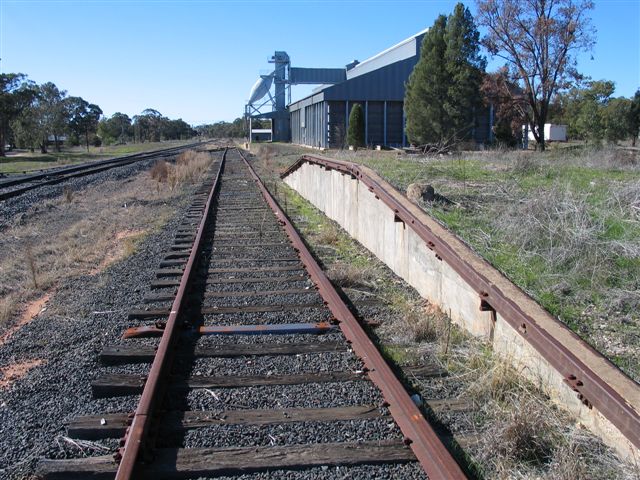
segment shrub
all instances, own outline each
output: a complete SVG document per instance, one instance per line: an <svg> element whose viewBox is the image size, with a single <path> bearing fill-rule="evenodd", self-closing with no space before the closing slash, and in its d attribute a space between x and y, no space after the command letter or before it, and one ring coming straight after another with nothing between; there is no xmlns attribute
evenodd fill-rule
<svg viewBox="0 0 640 480"><path fill-rule="evenodd" d="M348 145L356 147L361 147L365 145L364 133L364 114L360 104L356 103L352 108L349 118L349 123L347 135L347 141Z"/></svg>
<svg viewBox="0 0 640 480"><path fill-rule="evenodd" d="M151 178L155 180L159 183L162 183L166 181L168 177L169 171L168 165L164 160L160 160L155 163L152 168L150 172Z"/></svg>
<svg viewBox="0 0 640 480"><path fill-rule="evenodd" d="M176 185L186 183L194 183L201 180L211 164L211 156L206 152L198 152L190 150L178 156L175 167L170 169L168 177L171 188L175 188Z"/></svg>
<svg viewBox="0 0 640 480"><path fill-rule="evenodd" d="M102 139L98 136L94 134L90 138L90 144L95 147L100 147L102 144Z"/></svg>

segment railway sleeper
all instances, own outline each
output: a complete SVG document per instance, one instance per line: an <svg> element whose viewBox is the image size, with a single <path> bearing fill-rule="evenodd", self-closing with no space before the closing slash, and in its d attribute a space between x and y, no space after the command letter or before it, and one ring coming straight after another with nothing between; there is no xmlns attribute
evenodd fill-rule
<svg viewBox="0 0 640 480"><path fill-rule="evenodd" d="M343 342L324 342L320 343L288 343L242 344L220 345L214 347L196 346L193 352L186 354L198 358L226 358L250 356L289 355L307 354L312 353L343 352L348 351L348 346ZM101 362L106 365L126 363L142 363L151 362L155 356L156 348L150 345L127 345L108 346L103 349L100 356ZM180 357L180 351L176 354Z"/></svg>
<svg viewBox="0 0 640 480"><path fill-rule="evenodd" d="M235 475L278 469L301 469L319 466L352 466L366 464L406 463L417 460L412 451L401 441L391 441L312 444L266 447L167 449L154 449L154 458L136 478L147 479L162 479L195 478L202 476L212 476ZM45 478L70 480L87 478L87 473L91 471L91 478L100 479L112 479L116 472L118 466L111 455L78 459L58 460L43 460L39 465L38 474Z"/></svg>
<svg viewBox="0 0 640 480"><path fill-rule="evenodd" d="M358 420L363 420L388 416L379 407L371 405L320 408L253 409L214 411L175 411L162 414L162 430L170 432L209 427L215 425L262 425L304 422L324 422ZM85 416L75 418L67 424L67 432L70 437L80 439L93 440L122 437L130 422L129 415L124 413Z"/></svg>

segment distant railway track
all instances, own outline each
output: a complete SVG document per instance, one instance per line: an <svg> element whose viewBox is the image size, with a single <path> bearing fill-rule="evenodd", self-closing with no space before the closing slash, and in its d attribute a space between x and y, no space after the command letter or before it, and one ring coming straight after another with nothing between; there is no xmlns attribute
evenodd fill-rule
<svg viewBox="0 0 640 480"><path fill-rule="evenodd" d="M206 142L195 143L146 152L142 152L121 157L78 164L22 175L14 175L0 179L0 200L5 200L44 186L58 184L70 179L90 175L137 162L154 158L161 158L171 156L190 148L194 148L205 144Z"/></svg>
<svg viewBox="0 0 640 480"><path fill-rule="evenodd" d="M93 397L111 399L141 395L133 412L110 406L109 413L75 418L67 425L70 437L91 440L121 437L118 454L61 460L41 459L37 473L44 478L194 478L319 467L369 465L420 464L431 480L466 477L344 301L337 293L282 210L238 149L231 149L217 156L208 185L199 190L158 270L144 309L130 309L129 318L134 326L125 331L121 342L104 349L100 358L110 372L95 379L92 385ZM254 438L266 435L262 429L275 425L293 440L263 445ZM358 424L371 433L371 439L354 430Z"/></svg>

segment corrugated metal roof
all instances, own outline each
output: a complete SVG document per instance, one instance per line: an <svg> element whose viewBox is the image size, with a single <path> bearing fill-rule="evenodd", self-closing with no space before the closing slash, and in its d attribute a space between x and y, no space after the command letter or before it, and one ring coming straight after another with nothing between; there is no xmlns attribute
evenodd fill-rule
<svg viewBox="0 0 640 480"><path fill-rule="evenodd" d="M347 71L347 80L394 63L411 57L416 55L418 51L417 37L426 33L429 29L427 28L389 48L361 62L351 69Z"/></svg>
<svg viewBox="0 0 640 480"><path fill-rule="evenodd" d="M417 61L423 36L429 30L427 28L389 48L360 63L346 72L347 81L332 85L323 85L313 90L312 94L295 101L288 106L290 112L323 100L352 100L356 101L377 100L402 101L404 97L404 85Z"/></svg>

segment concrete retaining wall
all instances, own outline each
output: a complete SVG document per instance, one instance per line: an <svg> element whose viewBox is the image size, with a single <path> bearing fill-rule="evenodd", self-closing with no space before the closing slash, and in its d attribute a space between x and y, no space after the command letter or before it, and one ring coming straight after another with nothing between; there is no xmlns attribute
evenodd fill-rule
<svg viewBox="0 0 640 480"><path fill-rule="evenodd" d="M417 290L422 296L448 313L453 321L469 332L492 343L494 351L509 361L524 375L544 389L552 399L569 411L583 424L626 457L640 458L640 452L614 425L595 409L584 405L564 380L564 376L554 369L528 341L503 318L500 311L483 311L481 307L482 295L472 287L431 249L412 227L399 220L394 211L383 202L360 180L350 175L313 163L304 162L286 174L284 181L338 224ZM640 411L640 387L560 324L531 299L475 254L460 241L394 190L394 197L406 203L414 215L469 262L476 263L478 268L489 269L488 277L542 325L572 351L577 353L585 364L603 378L638 411ZM388 192L393 188L376 175L376 182Z"/></svg>

